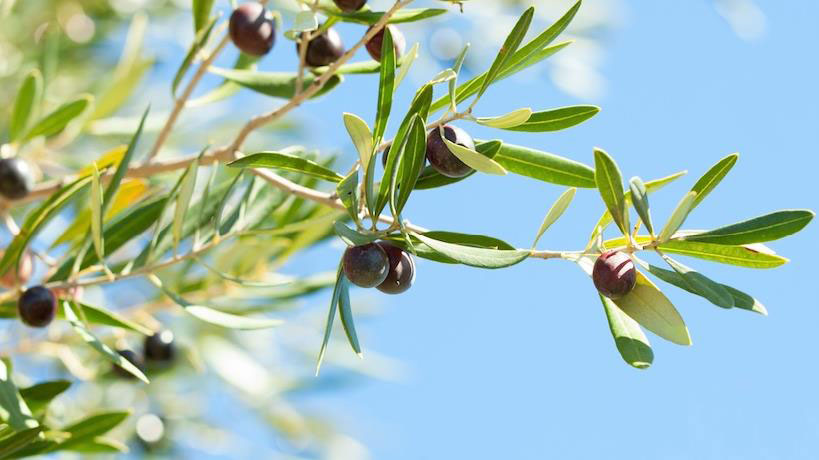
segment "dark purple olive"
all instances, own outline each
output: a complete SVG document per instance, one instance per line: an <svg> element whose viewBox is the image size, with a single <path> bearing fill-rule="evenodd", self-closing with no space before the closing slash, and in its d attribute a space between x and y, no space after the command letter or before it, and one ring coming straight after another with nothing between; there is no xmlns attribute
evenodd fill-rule
<svg viewBox="0 0 819 460"><path fill-rule="evenodd" d="M376 288L380 291L389 294L399 294L408 290L413 284L415 277L415 263L411 255L400 248L385 242L376 243L386 252L389 260L389 272L385 280Z"/></svg>
<svg viewBox="0 0 819 460"><path fill-rule="evenodd" d="M426 156L433 168L441 174L448 177L457 178L463 177L474 170L466 165L452 153L442 139L438 128L435 128L428 133L427 142ZM452 125L445 125L443 128L445 138L451 142L464 147L474 150L475 146L474 142L471 136L462 129Z"/></svg>
<svg viewBox="0 0 819 460"><path fill-rule="evenodd" d="M339 34L332 26L319 35L310 40L307 45L305 60L306 65L313 67L319 67L329 65L341 58L345 51L343 43ZM296 50L298 55L300 45L296 42Z"/></svg>
<svg viewBox="0 0 819 460"><path fill-rule="evenodd" d="M174 342L174 335L172 331L168 330L163 330L145 338L144 342L143 353L145 361L157 364L167 364L174 360L176 353L176 348Z"/></svg>
<svg viewBox="0 0 819 460"><path fill-rule="evenodd" d="M229 24L229 32L231 39L236 47L246 54L253 56L262 56L266 54L272 49L275 39L275 23L272 15L259 2L244 3L234 10L230 17Z"/></svg>
<svg viewBox="0 0 819 460"><path fill-rule="evenodd" d="M33 186L33 174L31 168L26 161L16 157L0 159L0 193L6 198L12 200L23 198L28 195Z"/></svg>
<svg viewBox="0 0 819 460"><path fill-rule="evenodd" d="M366 44L366 48L371 57L375 60L380 62L382 57L382 48L385 31L388 27L392 36L396 59L401 57L405 51L406 45L406 41L402 32L395 25L388 25L384 28L383 28L370 39ZM368 30L368 32L373 28L371 26Z"/></svg>
<svg viewBox="0 0 819 460"><path fill-rule="evenodd" d="M633 260L625 253L613 250L606 252L599 256L594 265L592 276L594 284L598 291L603 295L611 299L619 299L631 292L636 284L636 270Z"/></svg>
<svg viewBox="0 0 819 460"><path fill-rule="evenodd" d="M18 310L21 320L27 325L33 327L44 327L50 324L55 317L57 308L56 299L52 291L44 286L35 286L26 290L18 300Z"/></svg>
<svg viewBox="0 0 819 460"><path fill-rule="evenodd" d="M343 256L343 269L346 276L352 283L358 286L368 288L375 287L381 284L386 278L389 272L389 260L387 254L382 247L374 243L370 243L364 245L356 246L347 248Z"/></svg>
<svg viewBox="0 0 819 460"><path fill-rule="evenodd" d="M367 2L367 0L333 0L336 6L340 9L345 12L354 12L360 10Z"/></svg>

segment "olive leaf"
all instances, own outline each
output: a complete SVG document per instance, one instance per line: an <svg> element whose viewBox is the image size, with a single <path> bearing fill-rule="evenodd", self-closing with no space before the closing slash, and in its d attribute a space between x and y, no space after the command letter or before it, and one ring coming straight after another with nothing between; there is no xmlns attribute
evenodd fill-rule
<svg viewBox="0 0 819 460"><path fill-rule="evenodd" d="M534 13L534 7L529 7L521 16L508 35L486 75L478 91L474 104L485 92L488 87L496 78L501 69L506 65L509 60L511 55L516 52L519 46L526 34L531 23Z"/></svg>
<svg viewBox="0 0 819 460"><path fill-rule="evenodd" d="M598 106L575 106L565 107L543 111L533 112L524 123L502 128L512 131L533 132L549 132L563 130L577 125L593 117L601 110Z"/></svg>
<svg viewBox="0 0 819 460"><path fill-rule="evenodd" d="M475 120L479 124L500 129L510 129L525 123L532 116L533 112L530 108L521 108L503 115L492 117L480 117Z"/></svg>
<svg viewBox="0 0 819 460"><path fill-rule="evenodd" d="M239 168L267 168L298 172L307 175L332 182L339 182L344 178L334 171L308 159L289 153L268 151L264 151L247 155L231 162L227 164L228 167Z"/></svg>
<svg viewBox="0 0 819 460"><path fill-rule="evenodd" d="M446 138L443 131L443 126L439 126L440 136L451 153L469 167L477 171L489 174L498 175L506 175L507 171L498 163L492 159L485 156L469 148L453 142Z"/></svg>
<svg viewBox="0 0 819 460"><path fill-rule="evenodd" d="M491 269L495 269L507 267L517 264L529 257L531 251L515 249L490 249L463 245L446 242L413 232L412 235L433 250L459 263L479 268Z"/></svg>
<svg viewBox="0 0 819 460"><path fill-rule="evenodd" d="M620 230L625 235L629 234L630 228L628 214L628 209L626 206L625 195L623 191L622 178L619 168L612 158L604 151L600 149L594 149L595 165L595 180L602 199Z"/></svg>
<svg viewBox="0 0 819 460"><path fill-rule="evenodd" d="M366 170L373 153L373 135L369 127L366 122L355 114L345 112L343 115L343 121L349 135L359 155L360 162L362 169Z"/></svg>
<svg viewBox="0 0 819 460"><path fill-rule="evenodd" d="M377 109L373 132L373 145L378 145L381 141L383 137L392 107L392 102L395 85L396 58L392 35L390 28L385 28L383 34L381 57L381 68L378 92Z"/></svg>
<svg viewBox="0 0 819 460"><path fill-rule="evenodd" d="M647 188L640 177L632 177L629 182L629 187L633 204L635 209L641 220L650 234L654 234L653 224L651 218L648 200L648 193Z"/></svg>
<svg viewBox="0 0 819 460"><path fill-rule="evenodd" d="M49 137L58 134L63 131L69 123L84 113L95 98L91 95L84 95L72 101L64 104L59 107L32 126L23 138L24 142L38 136L44 136Z"/></svg>
<svg viewBox="0 0 819 460"><path fill-rule="evenodd" d="M725 245L737 245L766 242L780 239L800 231L812 220L815 215L811 210L782 210L710 231L691 234L682 237L682 240Z"/></svg>
<svg viewBox="0 0 819 460"><path fill-rule="evenodd" d="M634 367L641 369L647 369L653 362L654 355L649 341L638 322L626 314L610 299L600 295L608 323L617 348L625 362Z"/></svg>
<svg viewBox="0 0 819 460"><path fill-rule="evenodd" d="M532 249L536 246L539 240L546 230L560 218L566 210L572 201L576 193L577 189L575 188L569 188L561 194L561 195L554 203L547 213L537 233L532 245Z"/></svg>
<svg viewBox="0 0 819 460"><path fill-rule="evenodd" d="M651 281L638 271L636 286L626 295L613 301L622 311L648 330L673 343L681 345L691 345L691 341L687 327L676 309L670 301Z"/></svg>
<svg viewBox="0 0 819 460"><path fill-rule="evenodd" d="M35 112L41 98L43 85L43 80L41 72L37 69L32 69L25 77L19 89L12 109L12 113L9 122L9 141L13 142L19 139L28 126Z"/></svg>

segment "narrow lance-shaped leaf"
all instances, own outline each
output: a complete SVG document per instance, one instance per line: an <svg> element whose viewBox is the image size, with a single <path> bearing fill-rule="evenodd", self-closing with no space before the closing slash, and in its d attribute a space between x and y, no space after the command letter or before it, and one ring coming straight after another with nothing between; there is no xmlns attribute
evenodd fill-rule
<svg viewBox="0 0 819 460"><path fill-rule="evenodd" d="M396 90L408 73L412 65L419 55L419 43L415 43L409 51L402 57L398 61L399 71L395 79L394 90Z"/></svg>
<svg viewBox="0 0 819 460"><path fill-rule="evenodd" d="M13 454L17 453L23 449L32 445L38 439L43 428L39 426L37 427L22 430L5 437L0 440L0 458L13 458Z"/></svg>
<svg viewBox="0 0 819 460"><path fill-rule="evenodd" d="M207 323L230 329L248 330L263 329L280 325L283 321L276 319L269 319L255 318L236 315L217 310L207 306L193 304L166 288L156 275L148 275L148 280L158 288L162 290L165 295L193 316Z"/></svg>
<svg viewBox="0 0 819 460"><path fill-rule="evenodd" d="M89 95L83 95L77 99L62 105L35 124L28 132L23 139L28 140L38 136L52 136L62 132L69 123L84 113L93 100L93 96Z"/></svg>
<svg viewBox="0 0 819 460"><path fill-rule="evenodd" d="M334 171L308 159L288 153L267 151L247 155L226 165L235 168L265 168L278 169L296 172L332 182L339 182L344 178Z"/></svg>
<svg viewBox="0 0 819 460"><path fill-rule="evenodd" d="M176 199L176 206L174 212L174 217L172 223L172 231L174 252L176 252L183 236L183 227L186 215L195 187L199 161L197 157L186 169Z"/></svg>
<svg viewBox="0 0 819 460"><path fill-rule="evenodd" d="M657 239L661 242L666 242L676 233L684 222L693 206L696 198L696 192L692 191L684 196L672 213Z"/></svg>
<svg viewBox="0 0 819 460"><path fill-rule="evenodd" d="M66 318L81 338L95 350L108 360L145 383L149 383L149 381L142 371L133 364L107 345L103 343L90 332L84 326L77 316L70 301L63 301L63 305L64 313Z"/></svg>
<svg viewBox="0 0 819 460"><path fill-rule="evenodd" d="M785 210L779 211L713 230L684 236L682 240L723 245L737 245L758 243L776 240L793 234L801 230L814 218L815 214L809 210L800 210Z"/></svg>
<svg viewBox="0 0 819 460"><path fill-rule="evenodd" d="M530 251L517 249L511 250L504 250L480 248L445 242L428 237L414 232L412 235L434 250L451 259L459 263L479 268L492 269L502 268L514 265L524 260L530 255Z"/></svg>
<svg viewBox="0 0 819 460"><path fill-rule="evenodd" d="M373 223L374 224L378 217L378 212L377 208L378 204L378 194L376 189L375 174L376 166L378 162L371 158L364 171L364 191L365 203L370 217ZM397 147L390 156L397 157L402 154L403 149ZM385 175L382 181L388 181L388 177Z"/></svg>
<svg viewBox="0 0 819 460"><path fill-rule="evenodd" d="M16 386L12 380L12 368L11 361L5 357L0 360L0 421L7 423L15 430L19 431L36 427L40 424L33 417L30 409L25 401L21 396Z"/></svg>
<svg viewBox="0 0 819 460"><path fill-rule="evenodd" d="M449 150L454 155L465 164L471 168L477 171L489 174L498 175L507 175L506 169L494 160L483 155L473 150L456 143L452 142L444 136L443 126L439 126L440 136Z"/></svg>
<svg viewBox="0 0 819 460"><path fill-rule="evenodd" d="M545 231L561 217L572 201L576 193L577 189L575 188L570 188L564 191L551 207L547 213L539 229L533 242L532 247L534 248Z"/></svg>
<svg viewBox="0 0 819 460"><path fill-rule="evenodd" d="M369 127L366 122L355 114L345 112L343 115L343 121L347 131L359 155L360 163L363 170L366 170L373 153L373 135Z"/></svg>
<svg viewBox="0 0 819 460"><path fill-rule="evenodd" d="M214 2L214 0L193 0L193 7L192 5L194 24L194 29L195 33L199 33L202 29L206 27Z"/></svg>
<svg viewBox="0 0 819 460"><path fill-rule="evenodd" d="M478 91L475 102L484 94L489 85L493 82L500 71L506 64L511 54L515 53L526 34L533 18L534 11L534 7L529 7L521 16L507 37L493 63L487 72L482 85Z"/></svg>
<svg viewBox="0 0 819 460"><path fill-rule="evenodd" d="M630 230L629 226L628 211L626 205L622 182L622 177L619 168L612 158L604 151L600 149L595 149L594 153L595 161L595 180L601 196L615 222L624 235L628 235Z"/></svg>
<svg viewBox="0 0 819 460"><path fill-rule="evenodd" d="M80 309L85 320L90 324L95 324L125 329L136 332L143 335L152 335L153 331L147 327L134 321L132 321L117 313L103 308L80 302L74 301L72 305L79 311ZM63 312L57 314L62 316Z"/></svg>
<svg viewBox="0 0 819 460"><path fill-rule="evenodd" d="M670 301L651 281L638 271L636 285L629 294L613 301L621 310L635 320L641 325L659 336L676 344L683 345L691 345L691 341L687 327L676 309Z"/></svg>
<svg viewBox="0 0 819 460"><path fill-rule="evenodd" d="M344 205L352 219L357 223L359 223L359 217L358 213L359 209L358 183L359 175L357 170L352 172L339 183L336 189L336 192L340 200Z"/></svg>
<svg viewBox="0 0 819 460"><path fill-rule="evenodd" d="M738 159L739 155L735 153L722 159L705 173L695 184L692 189L697 195L692 208L697 206L724 178L733 167Z"/></svg>
<svg viewBox="0 0 819 460"><path fill-rule="evenodd" d="M336 234L349 246L358 246L370 243L377 239L374 235L362 234L350 228L341 221L339 220L334 223L334 229Z"/></svg>
<svg viewBox="0 0 819 460"><path fill-rule="evenodd" d="M415 185L415 189L431 189L459 182L472 176L475 172L474 170L468 172L465 176L453 178L442 175L431 166L427 166L422 172ZM492 140L490 141L483 141L476 144L476 152L491 159L495 158L500 150L503 144L500 140Z"/></svg>
<svg viewBox="0 0 819 460"><path fill-rule="evenodd" d="M395 84L395 52L392 35L389 27L383 31L381 68L376 117L373 132L373 144L378 145L383 137L391 110L392 106L392 101Z"/></svg>
<svg viewBox="0 0 819 460"><path fill-rule="evenodd" d="M532 108L522 108L503 115L494 117L481 117L477 118L477 123L493 128L504 129L508 129L522 124L529 120L533 113Z"/></svg>
<svg viewBox="0 0 819 460"><path fill-rule="evenodd" d="M99 171L94 167L91 185L91 195L90 199L91 213L91 227L93 244L95 248L97 255L100 260L104 260L104 245L102 233L103 216L102 211L103 201L103 195L100 180Z"/></svg>
<svg viewBox="0 0 819 460"><path fill-rule="evenodd" d="M611 300L601 295L600 298L603 304L609 327L618 350L625 362L634 367L640 369L647 369L653 362L654 355L648 339L638 323L626 314Z"/></svg>
<svg viewBox="0 0 819 460"><path fill-rule="evenodd" d="M724 308L732 308L734 304L733 296L720 284L713 281L707 277L692 269L676 261L665 254L661 254L662 257L671 268L680 276L684 283L688 286L688 290L700 296L705 298L715 305Z"/></svg>
<svg viewBox="0 0 819 460"><path fill-rule="evenodd" d="M194 39L187 53L175 74L171 86L171 95L175 97L176 93L178 87L197 55L205 45L217 21L215 16L200 29L197 28Z"/></svg>
<svg viewBox="0 0 819 460"><path fill-rule="evenodd" d="M634 177L630 180L629 184L631 196L631 200L637 213L651 235L654 235L654 230L649 207L648 196L648 192L646 186L640 177Z"/></svg>
<svg viewBox="0 0 819 460"><path fill-rule="evenodd" d="M150 110L150 105L143 113L136 131L132 137L124 154L118 165L114 174L105 191L103 199L103 215L114 198L114 197L126 173L133 158L136 147L143 131L146 119Z"/></svg>
<svg viewBox="0 0 819 460"><path fill-rule="evenodd" d="M594 168L570 159L549 153L525 147L503 143L494 160L511 173L533 178L545 182L568 186L591 188L596 187Z"/></svg>
<svg viewBox="0 0 819 460"><path fill-rule="evenodd" d="M415 187L424 164L426 156L426 135L424 123L420 116L416 116L408 134L408 139L404 151L400 169L401 175L400 187L397 187L397 196L395 208L396 215L400 215L410 196Z"/></svg>
<svg viewBox="0 0 819 460"><path fill-rule="evenodd" d="M32 69L25 78L18 91L12 110L11 118L9 120L9 141L13 142L19 139L28 126L31 119L36 111L36 107L40 100L43 83L42 75L38 69Z"/></svg>
<svg viewBox="0 0 819 460"><path fill-rule="evenodd" d="M351 346L355 353L362 357L362 352L361 348L355 327L349 291L350 283L342 272L339 283L341 283L339 301L339 316L346 335Z"/></svg>
<svg viewBox="0 0 819 460"><path fill-rule="evenodd" d="M345 22L350 22L368 25L373 25L379 21L385 13L382 11L359 11L350 13L346 13L333 6L328 6L320 4L319 9L328 16L337 18ZM393 24L420 21L433 17L445 14L449 10L437 8L427 8L409 9L405 8L398 11L389 19L389 23Z"/></svg>
<svg viewBox="0 0 819 460"><path fill-rule="evenodd" d="M551 132L566 129L577 125L591 118L600 111L600 107L583 105L581 106L572 106L536 112L532 113L523 123L502 128L512 131L531 132Z"/></svg>
<svg viewBox="0 0 819 460"><path fill-rule="evenodd" d="M339 302L341 297L344 280L342 264L340 261L337 272L335 285L332 296L324 333L317 360L316 369L315 374L319 374L331 335L334 321Z"/></svg>
<svg viewBox="0 0 819 460"><path fill-rule="evenodd" d="M455 78L451 79L448 84L448 90L450 102L450 109L453 113L458 111L457 110L456 89L458 77L460 73L465 58L470 46L470 43L466 43L464 47L457 57L452 68L456 75Z"/></svg>
<svg viewBox="0 0 819 460"><path fill-rule="evenodd" d="M297 74L292 72L262 72L247 69L227 69L210 67L209 71L239 85L265 95L278 98L290 99L296 94ZM340 84L344 79L339 75L333 75L316 94L310 98L316 98L330 91ZM303 77L303 87L306 88L313 84L318 77L309 73Z"/></svg>

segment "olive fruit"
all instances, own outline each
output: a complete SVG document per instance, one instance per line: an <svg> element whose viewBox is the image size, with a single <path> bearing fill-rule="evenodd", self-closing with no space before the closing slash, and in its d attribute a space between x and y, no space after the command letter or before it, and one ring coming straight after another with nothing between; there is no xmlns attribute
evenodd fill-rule
<svg viewBox="0 0 819 460"><path fill-rule="evenodd" d="M246 54L259 57L266 54L272 49L275 39L275 25L273 17L260 2L249 2L241 5L232 12L229 22L229 33L232 41L236 47Z"/></svg>
<svg viewBox="0 0 819 460"><path fill-rule="evenodd" d="M25 285L31 277L34 265L33 257L30 252L25 252L21 257L17 269L11 268L4 274L0 277L0 286L10 289L18 285ZM0 259L4 253L0 250Z"/></svg>
<svg viewBox="0 0 819 460"><path fill-rule="evenodd" d="M57 307L56 299L51 290L43 286L34 286L26 290L18 300L18 310L21 320L27 325L33 327L44 327L51 323L55 316Z"/></svg>
<svg viewBox="0 0 819 460"><path fill-rule="evenodd" d="M144 371L144 367L141 359L138 354L131 350L127 349L117 350L120 355L136 367L141 371ZM129 379L136 378L135 376L118 365L115 364L112 368L113 372L120 377Z"/></svg>
<svg viewBox="0 0 819 460"><path fill-rule="evenodd" d="M375 60L381 62L382 47L385 31L388 27L392 36L396 58L401 57L405 51L406 45L406 41L402 32L395 25L388 25L384 28L383 28L370 39L366 44L366 48L371 57ZM373 28L371 26L368 30L368 32Z"/></svg>
<svg viewBox="0 0 819 460"><path fill-rule="evenodd" d="M174 335L172 331L168 330L163 330L147 337L144 339L143 354L146 362L158 363L170 363L175 357L176 351L174 341Z"/></svg>
<svg viewBox="0 0 819 460"><path fill-rule="evenodd" d="M366 4L367 0L333 0L336 6L340 9L345 12L354 12L360 9Z"/></svg>
<svg viewBox="0 0 819 460"><path fill-rule="evenodd" d="M411 287L415 277L415 263L411 255L400 248L385 242L376 243L386 252L389 260L389 272L385 280L377 286L377 290L389 294L399 294L405 292Z"/></svg>
<svg viewBox="0 0 819 460"><path fill-rule="evenodd" d="M387 254L383 248L377 244L371 243L347 248L343 256L342 262L344 273L349 280L354 284L361 287L369 288L378 286L387 278L389 271L389 259Z"/></svg>
<svg viewBox="0 0 819 460"><path fill-rule="evenodd" d="M31 190L33 186L33 173L28 163L20 158L13 157L9 158L0 159L0 193L6 198L11 200L24 198Z"/></svg>
<svg viewBox="0 0 819 460"><path fill-rule="evenodd" d="M441 174L448 177L457 178L463 177L474 170L466 165L451 152L441 137L439 128L434 128L429 133L427 139L426 156L433 168ZM451 142L464 147L474 150L475 146L474 142L471 136L462 129L452 125L445 125L443 128L445 138Z"/></svg>
<svg viewBox="0 0 819 460"><path fill-rule="evenodd" d="M320 34L314 37L308 42L305 59L305 63L311 67L319 67L329 65L341 58L345 51L343 43L339 34L332 26ZM300 44L296 42L296 49L298 54Z"/></svg>
<svg viewBox="0 0 819 460"><path fill-rule="evenodd" d="M626 253L613 250L604 253L599 256L594 265L592 276L594 284L598 291L603 295L611 299L618 299L628 294L635 287L636 281L636 269L633 261Z"/></svg>

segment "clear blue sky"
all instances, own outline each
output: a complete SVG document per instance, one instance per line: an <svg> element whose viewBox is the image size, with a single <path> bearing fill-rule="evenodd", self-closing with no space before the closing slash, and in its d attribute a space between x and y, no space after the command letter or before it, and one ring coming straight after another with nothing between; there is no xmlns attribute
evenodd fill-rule
<svg viewBox="0 0 819 460"><path fill-rule="evenodd" d="M742 311L726 311L669 286L661 286L678 307L691 330L694 346L683 348L650 336L656 356L653 368L641 372L624 364L616 351L592 283L574 265L559 261L530 261L500 272L419 261L417 283L406 296L383 298L383 315L359 326L364 345L405 361L411 375L402 383L369 382L354 390L308 402L314 408L331 411L349 433L363 440L376 458L403 460L459 458L480 459L813 459L819 457L819 384L816 286L819 227L814 223L800 235L770 245L793 262L774 271L756 271L689 260L684 261L719 281L753 293L769 308L769 318ZM503 135L508 142L524 143L591 164L593 146L603 147L617 159L625 176L659 177L688 168L689 176L651 198L655 219L662 221L699 175L723 156L738 150L742 157L732 173L689 219L688 228L712 228L782 208L819 208L816 177L819 136L819 62L817 58L819 3L811 1L767 1L758 2L768 17L768 34L756 43L739 40L708 2L629 2L628 21L606 38L607 59L601 70L609 82L607 94L597 102L604 111L581 127L553 134ZM515 177L477 177L435 193L417 193L405 214L415 223L441 229L490 234L527 247L548 206L563 189ZM525 104L537 109L581 102L560 94L545 78L498 85L480 106L493 115ZM580 249L603 207L594 190L581 190L566 216L543 238L542 246L557 249ZM304 112L321 119L341 146L348 143L337 121L352 99L367 101L353 111L372 119L374 92L366 80L350 79L349 86Z"/></svg>

